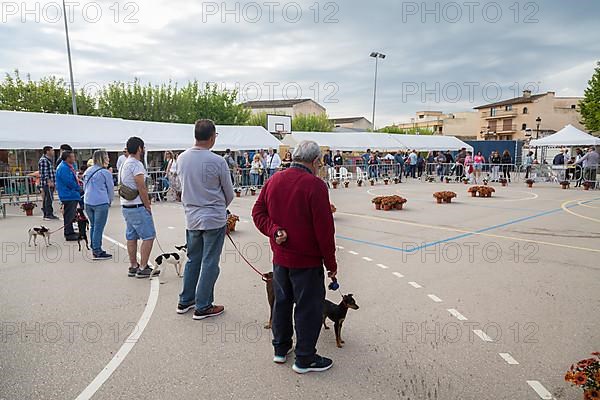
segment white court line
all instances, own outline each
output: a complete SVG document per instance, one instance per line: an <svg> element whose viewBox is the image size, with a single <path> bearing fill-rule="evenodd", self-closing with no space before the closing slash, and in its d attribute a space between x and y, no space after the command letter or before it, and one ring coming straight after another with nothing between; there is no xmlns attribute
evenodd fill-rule
<svg viewBox="0 0 600 400"><path fill-rule="evenodd" d="M440 298L433 294L428 294L428 297L435 302L442 302L442 300Z"/></svg>
<svg viewBox="0 0 600 400"><path fill-rule="evenodd" d="M520 363L514 359L509 353L499 353L499 354L508 364L513 365L517 365Z"/></svg>
<svg viewBox="0 0 600 400"><path fill-rule="evenodd" d="M345 248L342 246L336 246L338 249L342 250Z"/></svg>
<svg viewBox="0 0 600 400"><path fill-rule="evenodd" d="M481 330L473 330L474 333L484 341L489 342L493 342L493 341L486 333Z"/></svg>
<svg viewBox="0 0 600 400"><path fill-rule="evenodd" d="M170 226L166 227L170 230L174 230L176 228L172 226Z"/></svg>
<svg viewBox="0 0 600 400"><path fill-rule="evenodd" d="M154 277L150 282L150 290L147 302L143 312L132 332L122 345L114 356L104 368L84 390L77 396L76 400L86 400L91 399L104 383L109 379L112 374L120 365L138 341L146 327L152 315L158 300L160 283L158 277ZM126 250L126 246L107 236L103 235L106 240Z"/></svg>
<svg viewBox="0 0 600 400"><path fill-rule="evenodd" d="M374 260L368 257L362 257L362 259L369 262L373 261Z"/></svg>
<svg viewBox="0 0 600 400"><path fill-rule="evenodd" d="M413 281L409 282L408 283L408 284L415 288L418 288L416 289L423 287L417 283Z"/></svg>
<svg viewBox="0 0 600 400"><path fill-rule="evenodd" d="M355 255L357 255L360 254L354 251L349 251L349 253Z"/></svg>
<svg viewBox="0 0 600 400"><path fill-rule="evenodd" d="M548 400L549 400L553 399L552 394L538 381L529 381L528 379L527 383L538 395L541 399Z"/></svg>
<svg viewBox="0 0 600 400"><path fill-rule="evenodd" d="M393 272L392 274L399 278L403 278L405 276L403 275L402 274L397 272Z"/></svg>
<svg viewBox="0 0 600 400"><path fill-rule="evenodd" d="M383 269L389 269L389 267L383 264L377 264L377 266Z"/></svg>
<svg viewBox="0 0 600 400"><path fill-rule="evenodd" d="M455 309L448 309L447 311L459 320L464 321L468 320L467 318Z"/></svg>

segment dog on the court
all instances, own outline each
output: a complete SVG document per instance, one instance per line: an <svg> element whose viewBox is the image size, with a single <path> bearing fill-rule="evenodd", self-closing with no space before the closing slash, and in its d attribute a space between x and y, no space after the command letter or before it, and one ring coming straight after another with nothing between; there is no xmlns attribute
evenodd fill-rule
<svg viewBox="0 0 600 400"><path fill-rule="evenodd" d="M28 245L31 246L31 241L33 237L33 240L34 246L38 246L36 241L38 235L44 238L47 246L50 246L50 238L51 234L50 230L46 227L45 226L41 226L39 227L33 227L28 230L29 238L29 240Z"/></svg>
<svg viewBox="0 0 600 400"><path fill-rule="evenodd" d="M77 222L78 230L78 239L77 237L78 245L78 250L81 251L81 242L84 242L87 249L89 250L88 238L87 233L89 226L89 221L85 215L83 208L78 208L75 220Z"/></svg>
<svg viewBox="0 0 600 400"><path fill-rule="evenodd" d="M269 318L268 322L264 326L265 329L271 329L272 325L272 318L274 301L273 278L273 272L269 272L264 274L263 274L262 278L266 285L267 297L269 304L270 309Z"/></svg>
<svg viewBox="0 0 600 400"><path fill-rule="evenodd" d="M178 277L182 277L182 266L187 254L187 244L182 246L175 246L177 252L168 253L164 253L155 258L155 271L160 269L163 265L163 263L170 264L174 266L176 273Z"/></svg>
<svg viewBox="0 0 600 400"><path fill-rule="evenodd" d="M336 340L336 344L338 348L342 348L345 342L342 339L341 333L342 327L346 317L348 309L358 310L359 308L354 299L352 294L343 295L342 300L338 305L328 300L325 300L323 312L323 325L325 329L329 329L326 323L327 318L334 322L334 329Z"/></svg>

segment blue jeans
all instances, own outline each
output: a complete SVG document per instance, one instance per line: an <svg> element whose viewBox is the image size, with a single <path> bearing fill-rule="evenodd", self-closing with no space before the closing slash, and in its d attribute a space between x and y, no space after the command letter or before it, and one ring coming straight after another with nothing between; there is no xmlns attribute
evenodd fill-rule
<svg viewBox="0 0 600 400"><path fill-rule="evenodd" d="M102 247L102 236L107 221L109 209L109 204L93 205L85 204L85 208L90 224L91 247L93 254L99 254L103 252Z"/></svg>
<svg viewBox="0 0 600 400"><path fill-rule="evenodd" d="M188 260L185 266L183 277L183 287L179 297L179 303L185 305L192 304L195 300L195 309L201 312L206 310L213 305L214 297L214 287L220 271L219 262L224 242L225 232L225 226L220 228L209 230L186 230L187 248L187 256Z"/></svg>

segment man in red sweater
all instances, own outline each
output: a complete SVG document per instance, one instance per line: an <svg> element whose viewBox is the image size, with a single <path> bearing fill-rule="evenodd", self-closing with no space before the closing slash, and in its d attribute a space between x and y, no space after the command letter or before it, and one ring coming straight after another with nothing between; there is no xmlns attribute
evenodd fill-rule
<svg viewBox="0 0 600 400"><path fill-rule="evenodd" d="M265 235L269 237L273 255L273 283L275 298L272 319L274 362L285 363L287 354L292 351L293 341L292 311L296 303L294 319L297 339L295 350L296 358L293 369L297 373L328 370L333 364L333 360L317 355L316 344L320 333L325 295L324 274L323 264L330 278L334 278L337 271L335 237L335 231L326 184L316 174L321 165L321 152L316 142L302 141L296 148L292 156L293 162L290 168L275 174L266 182L253 208L252 214L255 225Z"/></svg>

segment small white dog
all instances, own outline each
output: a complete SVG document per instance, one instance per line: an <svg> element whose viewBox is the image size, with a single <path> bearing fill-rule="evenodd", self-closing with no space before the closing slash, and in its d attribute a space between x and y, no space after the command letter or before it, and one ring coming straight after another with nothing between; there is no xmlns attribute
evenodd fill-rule
<svg viewBox="0 0 600 400"><path fill-rule="evenodd" d="M185 261L187 252L187 244L182 246L175 246L178 252L168 253L164 253L155 258L155 268L153 274L162 267L163 263L170 264L174 266L178 277L182 277L182 266Z"/></svg>
<svg viewBox="0 0 600 400"><path fill-rule="evenodd" d="M33 240L34 246L38 246L36 241L38 235L44 238L47 246L50 246L50 238L51 234L50 230L46 227L45 226L41 226L39 227L33 227L28 230L29 238L29 240L28 245L31 246L31 241L33 237Z"/></svg>

